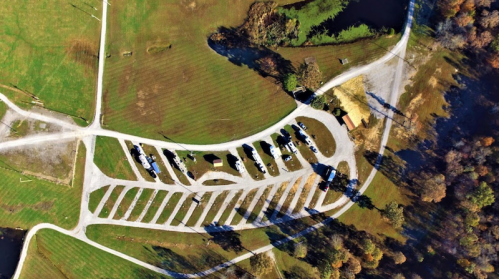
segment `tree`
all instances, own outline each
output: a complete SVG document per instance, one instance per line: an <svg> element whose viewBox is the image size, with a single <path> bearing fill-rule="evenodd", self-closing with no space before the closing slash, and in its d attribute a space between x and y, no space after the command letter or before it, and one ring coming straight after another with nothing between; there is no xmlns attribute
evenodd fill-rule
<svg viewBox="0 0 499 279"><path fill-rule="evenodd" d="M393 259L396 265L401 264L405 262L406 261L406 257L405 256L402 252L398 251L399 252L395 252L393 256Z"/></svg>
<svg viewBox="0 0 499 279"><path fill-rule="evenodd" d="M383 253L379 247L376 247L372 253L373 258L375 261L379 261L383 257Z"/></svg>
<svg viewBox="0 0 499 279"><path fill-rule="evenodd" d="M353 274L357 274L361 272L362 268L361 267L360 261L356 258L351 256L347 262L347 268L345 268L353 273Z"/></svg>
<svg viewBox="0 0 499 279"><path fill-rule="evenodd" d="M250 258L250 263L253 269L254 273L261 276L270 272L272 268L272 262L271 264L272 259L265 253L260 253Z"/></svg>
<svg viewBox="0 0 499 279"><path fill-rule="evenodd" d="M461 27L465 27L466 26L470 23L471 23L473 19L469 14L465 13L460 13L456 18L455 16L454 20L457 25Z"/></svg>
<svg viewBox="0 0 499 279"><path fill-rule="evenodd" d="M362 240L361 247L363 249L365 254L372 254L376 247L375 245L370 239L366 238Z"/></svg>
<svg viewBox="0 0 499 279"><path fill-rule="evenodd" d="M481 182L474 192L469 195L468 196L469 201L474 204L480 209L483 207L488 206L494 203L495 200L494 193L491 187L485 182Z"/></svg>
<svg viewBox="0 0 499 279"><path fill-rule="evenodd" d="M484 137L480 139L480 144L481 142L482 146L487 147L491 145L495 141L494 138L490 137Z"/></svg>
<svg viewBox="0 0 499 279"><path fill-rule="evenodd" d="M392 36L393 35L395 34L395 29L394 28L390 28L388 31L388 35Z"/></svg>
<svg viewBox="0 0 499 279"><path fill-rule="evenodd" d="M322 79L322 74L318 65L315 61L314 62L304 63L299 67L298 74L299 80L301 85L305 86L307 88L314 90L319 86Z"/></svg>
<svg viewBox="0 0 499 279"><path fill-rule="evenodd" d="M393 279L405 279L404 275L400 273L395 274L392 278Z"/></svg>
<svg viewBox="0 0 499 279"><path fill-rule="evenodd" d="M297 78L295 74L294 74L288 73L290 74L286 74L286 75L283 82L284 88L286 91L291 92L296 88L297 84Z"/></svg>
<svg viewBox="0 0 499 279"><path fill-rule="evenodd" d="M487 58L487 62L494 68L499 68L499 53L494 53Z"/></svg>
<svg viewBox="0 0 499 279"><path fill-rule="evenodd" d="M493 37L489 31L485 31L479 34L474 40L470 42L470 45L475 48L479 49L485 47L491 43L493 39Z"/></svg>
<svg viewBox="0 0 499 279"><path fill-rule="evenodd" d="M385 208L382 213L385 218L392 223L392 225L396 228L400 228L402 225L404 221L403 211L403 207L400 207L396 202L392 201L385 206Z"/></svg>
<svg viewBox="0 0 499 279"><path fill-rule="evenodd" d="M275 77L279 76L278 65L277 59L274 56L270 55L261 58L255 61L256 63L259 67L259 69L262 74L270 76Z"/></svg>
<svg viewBox="0 0 499 279"><path fill-rule="evenodd" d="M326 104L326 96L324 95L318 95L320 96L315 96L311 102L311 107L315 109L323 109L325 104Z"/></svg>
<svg viewBox="0 0 499 279"><path fill-rule="evenodd" d="M458 11L459 13L460 7L460 5L465 1L463 0L442 0L437 2L440 11L443 16L448 18L453 17L455 16Z"/></svg>
<svg viewBox="0 0 499 279"><path fill-rule="evenodd" d="M421 192L421 200L427 202L434 202L439 203L446 195L446 189L445 176L442 174L434 174L426 172L422 172L414 181L418 184Z"/></svg>
<svg viewBox="0 0 499 279"><path fill-rule="evenodd" d="M294 248L294 256L297 258L305 258L307 254L307 247L305 243L301 242L299 243L297 243Z"/></svg>
<svg viewBox="0 0 499 279"><path fill-rule="evenodd" d="M483 10L479 21L480 25L484 28L494 28L499 25L499 11L497 10L490 12L487 10Z"/></svg>
<svg viewBox="0 0 499 279"><path fill-rule="evenodd" d="M338 250L343 248L343 239L340 235L336 234L332 235L329 242L333 248L334 249Z"/></svg>

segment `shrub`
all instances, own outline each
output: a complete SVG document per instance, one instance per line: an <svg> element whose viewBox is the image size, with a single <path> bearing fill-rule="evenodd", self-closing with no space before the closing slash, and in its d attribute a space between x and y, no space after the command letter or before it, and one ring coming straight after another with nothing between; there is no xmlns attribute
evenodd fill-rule
<svg viewBox="0 0 499 279"><path fill-rule="evenodd" d="M292 74L288 74L284 77L283 86L284 84L284 89L289 92L293 91L296 88L297 84L297 79L296 75Z"/></svg>
<svg viewBox="0 0 499 279"><path fill-rule="evenodd" d="M391 35L390 36L395 34L395 32L394 28L390 28L387 33L389 34L387 35Z"/></svg>
<svg viewBox="0 0 499 279"><path fill-rule="evenodd" d="M311 107L315 109L323 109L323 108L326 103L326 96L322 95L318 96L315 96L311 103Z"/></svg>

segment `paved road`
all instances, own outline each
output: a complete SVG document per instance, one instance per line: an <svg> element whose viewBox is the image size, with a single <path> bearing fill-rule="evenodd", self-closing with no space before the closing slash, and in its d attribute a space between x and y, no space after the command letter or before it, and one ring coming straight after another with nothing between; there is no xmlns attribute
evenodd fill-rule
<svg viewBox="0 0 499 279"><path fill-rule="evenodd" d="M101 135L142 142L157 146L174 149L170 143L145 139L111 131L103 130L100 126L99 122L102 105L102 83L105 52L105 37L107 17L107 5L104 1L103 8L100 57L96 108L94 122L87 128L81 128L63 121L35 113L27 112L18 108L1 93L0 99L6 103L9 107L24 116L59 125L73 130L73 134L67 133L58 134L54 136L75 137L81 137L87 147L87 152L83 192L88 194L92 187L96 183L94 174L100 172L93 163L93 157L95 149L95 135ZM268 251L278 245L314 231L335 219L348 210L354 204L351 200L338 212L326 220L296 234L238 257L232 260L202 272L194 274L181 274L161 269L91 241L85 235L85 227L94 216L88 213L88 195L84 195L81 206L79 223L74 230L68 231L51 224L39 224L32 228L27 234L17 269L13 278L19 278L28 251L29 243L39 229L52 229L74 237L100 249L154 271L174 277L181 278L191 278L208 275L240 261L247 259L255 254ZM318 90L316 94L322 94L331 88L344 82L349 79L373 69L377 66L391 59L398 53L403 58L409 37L413 18L414 0L410 0L409 8L405 31L400 41L391 52L371 64L353 69L333 79ZM211 151L220 150L227 150L248 142L253 142L259 139L268 137L272 133L292 121L296 116L313 114L305 104L301 104L295 111L268 129L247 138L226 143L210 145L185 145L187 149ZM403 69L403 59L398 60L395 80L390 100L391 105L396 105L401 91L401 80ZM393 111L389 111L388 117L382 139L379 153L383 154L392 124ZM14 142L18 144L28 144L35 139L39 142L54 140L50 137L33 137L27 140L23 139ZM364 184L358 192L363 193L367 188L377 172L375 167ZM337 146L352 144L348 138L337 140ZM1 143L0 148L4 148L15 143ZM348 198L342 197L340 202L345 202ZM352 157L346 159L355 162ZM381 162L379 157L376 166ZM350 177L357 177L356 173Z"/></svg>

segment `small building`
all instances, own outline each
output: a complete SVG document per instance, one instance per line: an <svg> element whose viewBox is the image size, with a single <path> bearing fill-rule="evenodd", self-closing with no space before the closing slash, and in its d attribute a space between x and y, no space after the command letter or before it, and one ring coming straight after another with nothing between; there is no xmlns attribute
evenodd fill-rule
<svg viewBox="0 0 499 279"><path fill-rule="evenodd" d="M349 114L342 116L342 119L346 125L346 126L348 130L349 131L353 130L355 127L354 123L352 121L348 115Z"/></svg>
<svg viewBox="0 0 499 279"><path fill-rule="evenodd" d="M223 165L223 160L221 159L214 159L213 162L214 167L222 167Z"/></svg>

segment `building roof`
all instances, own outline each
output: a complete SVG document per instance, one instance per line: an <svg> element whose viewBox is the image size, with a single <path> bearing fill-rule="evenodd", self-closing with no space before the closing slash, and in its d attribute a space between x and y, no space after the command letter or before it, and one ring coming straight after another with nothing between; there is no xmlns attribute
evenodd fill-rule
<svg viewBox="0 0 499 279"><path fill-rule="evenodd" d="M213 163L222 163L222 159L215 159L214 158Z"/></svg>
<svg viewBox="0 0 499 279"><path fill-rule="evenodd" d="M348 130L350 131L354 129L355 127L354 123L352 121L348 115L349 114L345 115L342 118L346 125Z"/></svg>

